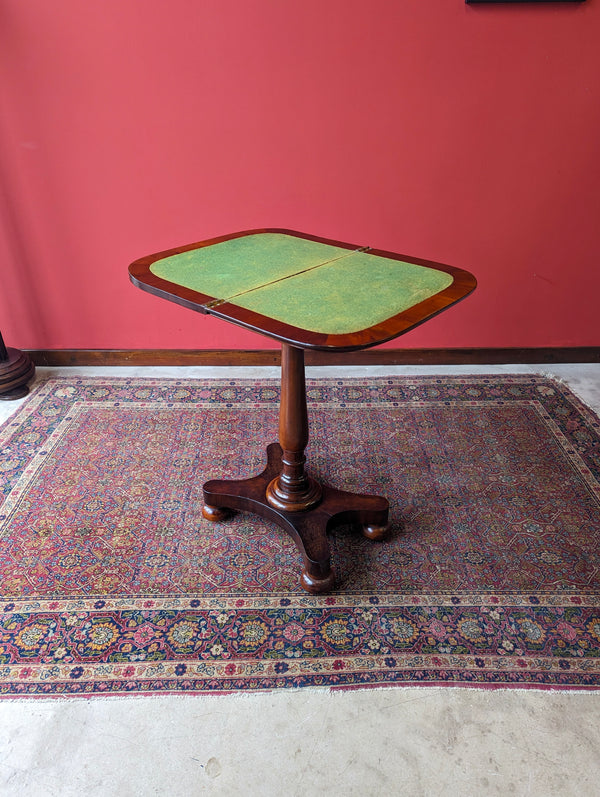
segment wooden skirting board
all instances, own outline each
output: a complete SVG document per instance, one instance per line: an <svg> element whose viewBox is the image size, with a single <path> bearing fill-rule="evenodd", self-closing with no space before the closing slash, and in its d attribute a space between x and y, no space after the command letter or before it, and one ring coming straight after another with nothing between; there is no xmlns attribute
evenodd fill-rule
<svg viewBox="0 0 600 797"><path fill-rule="evenodd" d="M502 364L595 363L600 362L600 347L534 348L503 348L415 349L380 348L345 353L305 351L306 365L437 365ZM260 366L280 364L280 350L144 350L57 349L53 350L31 350L27 352L36 366Z"/></svg>

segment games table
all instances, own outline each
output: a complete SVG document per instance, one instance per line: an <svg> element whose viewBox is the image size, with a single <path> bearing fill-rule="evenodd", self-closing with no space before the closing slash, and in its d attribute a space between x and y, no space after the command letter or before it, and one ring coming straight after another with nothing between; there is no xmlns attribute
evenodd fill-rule
<svg viewBox="0 0 600 797"><path fill-rule="evenodd" d="M267 446L267 467L260 475L241 480L210 480L203 485L203 516L212 521L224 521L231 511L248 511L274 522L293 537L305 562L299 582L310 593L329 592L335 585L327 533L338 524L359 523L366 537L380 541L387 534L389 505L384 497L351 493L319 483L305 472L305 450L309 436L303 350L352 351L374 346L401 335L470 294L477 284L470 272L431 262L282 229L266 229L240 232L142 257L129 267L131 281L141 289L201 313L207 313L282 342L279 442Z"/></svg>

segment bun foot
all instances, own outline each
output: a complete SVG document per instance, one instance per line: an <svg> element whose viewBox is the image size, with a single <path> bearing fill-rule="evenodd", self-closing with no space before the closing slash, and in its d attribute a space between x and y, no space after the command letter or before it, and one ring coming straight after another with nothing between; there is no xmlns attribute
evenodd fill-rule
<svg viewBox="0 0 600 797"><path fill-rule="evenodd" d="M332 591L335 585L335 573L330 569L328 574L323 577L316 577L312 575L304 568L300 578L300 582L303 589L312 594L317 594L326 593Z"/></svg>
<svg viewBox="0 0 600 797"><path fill-rule="evenodd" d="M215 507L205 504L202 510L202 514L204 518L210 521L217 522L225 521L232 515L232 511L226 508Z"/></svg>
<svg viewBox="0 0 600 797"><path fill-rule="evenodd" d="M390 523L385 525L367 525L363 526L362 532L365 537L373 541L377 541L382 540L387 537L390 527Z"/></svg>

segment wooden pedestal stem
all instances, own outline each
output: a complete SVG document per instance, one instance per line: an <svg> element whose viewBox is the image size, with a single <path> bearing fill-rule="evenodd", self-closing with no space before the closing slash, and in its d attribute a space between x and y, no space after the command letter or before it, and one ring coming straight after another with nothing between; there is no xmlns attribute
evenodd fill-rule
<svg viewBox="0 0 600 797"><path fill-rule="evenodd" d="M306 474L304 467L306 460L304 453L309 437L309 429L306 396L304 362L304 350L283 343L282 350L281 391L279 429L279 440L282 451L282 472L267 486L266 497L270 505L277 509L288 511L303 511L309 509L319 503L322 493L321 486Z"/></svg>

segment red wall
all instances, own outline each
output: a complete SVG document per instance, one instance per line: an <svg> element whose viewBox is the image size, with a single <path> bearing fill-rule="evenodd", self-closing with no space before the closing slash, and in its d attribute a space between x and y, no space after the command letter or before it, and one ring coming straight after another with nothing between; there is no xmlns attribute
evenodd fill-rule
<svg viewBox="0 0 600 797"><path fill-rule="evenodd" d="M600 236L600 2L468 6L461 0L107 0L95 4L78 0L4 0L0 8L0 262L2 273L0 324L8 345L24 348L265 348L276 343L145 295L128 284L126 265L143 254L241 229L275 225L437 260L474 271L480 288L468 300L406 336L401 343L413 347L569 346L599 344Z"/></svg>

